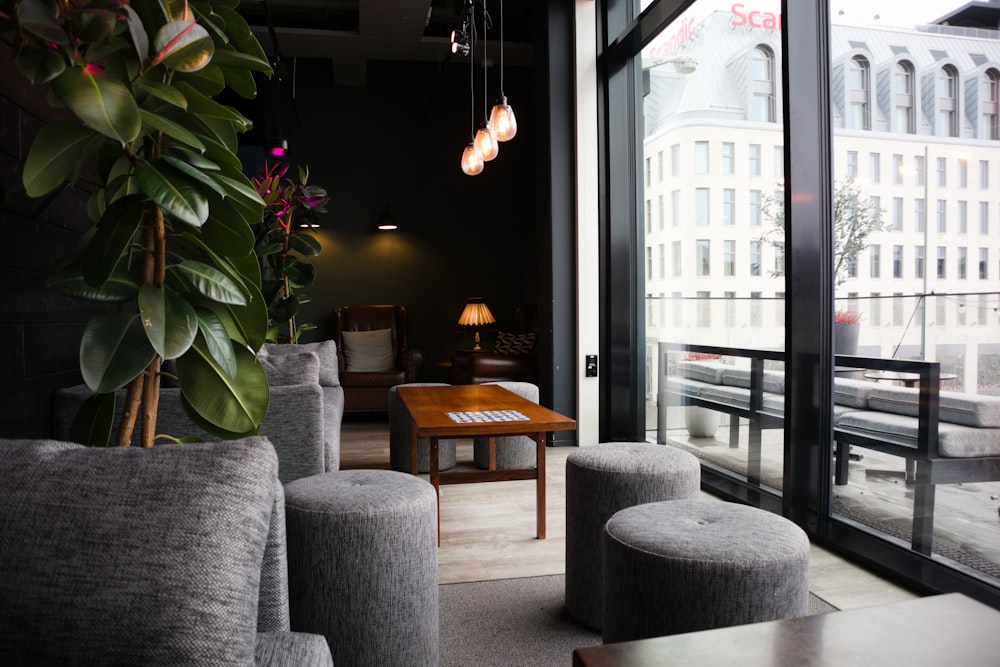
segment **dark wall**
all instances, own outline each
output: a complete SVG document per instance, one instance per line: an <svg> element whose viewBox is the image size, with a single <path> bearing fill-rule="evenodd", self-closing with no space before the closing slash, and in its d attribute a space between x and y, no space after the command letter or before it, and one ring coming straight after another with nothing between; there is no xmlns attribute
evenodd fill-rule
<svg viewBox="0 0 1000 667"><path fill-rule="evenodd" d="M49 435L51 393L55 388L79 383L78 358L79 341L83 326L92 308L91 304L64 297L46 287L55 260L71 252L88 224L85 205L88 195L85 181L44 200L31 200L24 195L21 179L22 166L31 140L45 122L59 118L46 104L44 91L31 87L14 65L7 44L0 41L0 148L0 238L4 239L0 266L0 359L0 437L35 437Z"/></svg>
<svg viewBox="0 0 1000 667"><path fill-rule="evenodd" d="M421 63L370 63L365 87L335 86L330 61L299 59L290 66L294 76L299 127L287 99L291 85L283 85L279 118L290 143L292 163L309 166L311 183L327 188L331 198L318 235L324 249L317 262L317 283L306 291L314 301L305 306L302 319L319 325L304 341L331 337L331 312L339 305L358 303L398 303L406 305L410 314L410 343L426 353L420 380L447 380L446 374L436 363L449 360L454 349L471 347L472 335L456 333L454 327L467 296L483 296L502 327L512 328L516 304L536 302L535 150L532 69L507 67L504 90L518 117L518 134L478 176L470 177L461 172L460 157L472 134L468 61L449 65ZM377 232L375 223L387 204L401 228L394 232ZM476 69L476 126L483 118L482 69ZM489 72L490 106L498 92L497 72ZM274 107L263 114L274 124Z"/></svg>

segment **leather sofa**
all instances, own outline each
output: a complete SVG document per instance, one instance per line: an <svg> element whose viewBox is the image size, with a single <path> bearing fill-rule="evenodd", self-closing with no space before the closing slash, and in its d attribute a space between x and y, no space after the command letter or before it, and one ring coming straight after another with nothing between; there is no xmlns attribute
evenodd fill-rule
<svg viewBox="0 0 1000 667"><path fill-rule="evenodd" d="M537 383L537 346L533 344L529 352L517 353L504 353L496 348L492 351L459 350L453 353L452 361L451 384L477 384L506 381ZM537 330L537 308L532 305L521 305L515 311L515 332L510 332L514 337L534 340ZM498 335L498 340L505 332L500 331Z"/></svg>
<svg viewBox="0 0 1000 667"><path fill-rule="evenodd" d="M387 412L389 387L416 381L417 371L423 360L423 351L409 347L408 338L408 314L406 308L400 305L362 305L339 306L334 313L334 339L338 349L340 382L344 390L345 412ZM380 342L368 339L382 333L382 349L376 349Z"/></svg>

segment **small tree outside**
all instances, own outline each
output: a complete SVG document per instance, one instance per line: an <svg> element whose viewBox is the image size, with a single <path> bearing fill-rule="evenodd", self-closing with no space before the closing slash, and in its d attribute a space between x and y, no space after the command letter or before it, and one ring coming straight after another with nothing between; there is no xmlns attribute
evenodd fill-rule
<svg viewBox="0 0 1000 667"><path fill-rule="evenodd" d="M883 211L875 206L872 198L863 196L859 187L851 181L835 184L834 201L834 269L835 285L839 287L846 281L851 263L856 262L858 255L869 246L869 237L873 232L882 231L887 227L882 220ZM782 189L777 189L774 194L763 199L761 211L771 222L771 229L761 237L761 241L775 247L784 248L785 234L784 194ZM771 272L772 277L784 276L784 263L780 263L776 270Z"/></svg>

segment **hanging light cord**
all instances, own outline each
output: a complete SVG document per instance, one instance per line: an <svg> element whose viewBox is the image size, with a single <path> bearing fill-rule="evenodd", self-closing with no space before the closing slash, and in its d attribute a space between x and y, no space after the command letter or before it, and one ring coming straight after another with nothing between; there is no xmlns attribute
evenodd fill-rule
<svg viewBox="0 0 1000 667"><path fill-rule="evenodd" d="M489 115L487 97L487 46L485 36L489 28L492 28L492 21L486 9L486 1L483 0L482 6L483 18L483 51L484 49L483 64L484 92L483 96L484 114L484 122L488 124L489 119Z"/></svg>
<svg viewBox="0 0 1000 667"><path fill-rule="evenodd" d="M470 128L472 140L474 141L475 135L475 123L474 119L475 111L474 86L474 62L475 42L476 34L474 17L472 18L470 31L471 35L470 64Z"/></svg>
<svg viewBox="0 0 1000 667"><path fill-rule="evenodd" d="M505 96L504 87L504 25L503 4L503 0L500 0L500 81L501 97Z"/></svg>

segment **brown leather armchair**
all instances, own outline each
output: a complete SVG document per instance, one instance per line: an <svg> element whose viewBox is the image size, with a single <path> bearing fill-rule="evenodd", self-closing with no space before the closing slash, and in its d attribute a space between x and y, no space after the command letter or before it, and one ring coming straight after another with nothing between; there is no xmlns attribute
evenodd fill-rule
<svg viewBox="0 0 1000 667"><path fill-rule="evenodd" d="M335 312L334 336L337 346L340 380L344 391L345 413L388 411L388 388L399 384L415 382L418 368L424 359L422 351L408 347L408 320L406 307L399 305L350 305L338 307Z"/></svg>
<svg viewBox="0 0 1000 667"><path fill-rule="evenodd" d="M522 353L506 354L495 351L460 350L453 353L451 384L479 384L489 382L508 381L537 382L537 346L533 345L530 351ZM510 333L535 335L537 331L537 308L533 305L523 305L516 308L515 315L516 331Z"/></svg>

